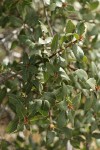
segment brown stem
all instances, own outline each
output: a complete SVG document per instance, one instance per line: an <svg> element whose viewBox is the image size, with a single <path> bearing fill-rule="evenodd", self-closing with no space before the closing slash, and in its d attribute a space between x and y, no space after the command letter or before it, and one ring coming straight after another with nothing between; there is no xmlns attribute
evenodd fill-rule
<svg viewBox="0 0 100 150"><path fill-rule="evenodd" d="M44 12L47 22L48 26L50 30L50 36L53 36L53 31L51 25L49 21L48 15L45 5L44 0L42 0L44 8Z"/></svg>
<svg viewBox="0 0 100 150"><path fill-rule="evenodd" d="M52 110L49 110L49 113L50 123L52 123Z"/></svg>
<svg viewBox="0 0 100 150"><path fill-rule="evenodd" d="M60 49L60 50L54 53L50 56L49 55L49 59L50 59L55 56L55 55L60 53L64 51L64 49ZM78 40L76 40L74 41L69 43L65 48L71 47L72 45L78 42Z"/></svg>
<svg viewBox="0 0 100 150"><path fill-rule="evenodd" d="M11 72L10 71L5 73L0 74L0 85L1 85L7 81L15 77L20 73L21 73L21 71L17 72L19 73Z"/></svg>
<svg viewBox="0 0 100 150"><path fill-rule="evenodd" d="M90 143L86 142L86 150L89 150L89 144Z"/></svg>
<svg viewBox="0 0 100 150"><path fill-rule="evenodd" d="M88 135L86 135L86 150L89 150L90 148Z"/></svg>

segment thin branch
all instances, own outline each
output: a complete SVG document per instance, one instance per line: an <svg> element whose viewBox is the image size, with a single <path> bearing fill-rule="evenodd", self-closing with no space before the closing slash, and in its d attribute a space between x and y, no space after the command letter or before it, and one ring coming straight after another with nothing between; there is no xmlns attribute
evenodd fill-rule
<svg viewBox="0 0 100 150"><path fill-rule="evenodd" d="M11 72L1 73L0 76L0 85L1 85L7 81L15 77L23 71L21 69L19 72L15 73L16 72ZM49 59L53 58L55 56L60 53L64 51L64 49L60 49L60 50L54 53L50 56L49 55ZM77 40L74 41L69 43L65 48L71 47L73 45L79 41ZM72 67L73 66L68 65L69 68L74 71L77 69ZM34 65L38 65L44 62L42 60L38 62Z"/></svg>
<svg viewBox="0 0 100 150"><path fill-rule="evenodd" d="M51 25L49 21L48 15L45 5L44 0L42 0L44 8L44 12L47 22L48 26L50 30L50 36L53 36L53 31Z"/></svg>
<svg viewBox="0 0 100 150"><path fill-rule="evenodd" d="M100 23L94 22L96 21L92 20L87 21L89 20L84 20L77 18L77 15L76 17L70 16L67 18L73 20L78 21L82 21L83 23L83 21L91 24L95 24L98 25L96 24L100 25Z"/></svg>
<svg viewBox="0 0 100 150"><path fill-rule="evenodd" d="M50 59L55 56L55 55L60 53L64 51L64 49L60 49L60 50L54 53L50 56L49 55L49 59ZM79 41L77 40L74 41L69 43L65 48L71 47L73 45Z"/></svg>
<svg viewBox="0 0 100 150"><path fill-rule="evenodd" d="M85 147L86 145L86 150L89 150L90 149L90 145L89 141L90 141L88 137L88 134L86 134L86 143Z"/></svg>
<svg viewBox="0 0 100 150"><path fill-rule="evenodd" d="M22 72L20 71L17 73L9 71L8 72L0 74L0 85L1 85L7 81L15 77L20 73Z"/></svg>
<svg viewBox="0 0 100 150"><path fill-rule="evenodd" d="M89 150L89 146L90 147L88 142L86 142L86 150Z"/></svg>
<svg viewBox="0 0 100 150"><path fill-rule="evenodd" d="M52 110L50 108L49 113L50 124L52 124L53 123L52 118Z"/></svg>
<svg viewBox="0 0 100 150"><path fill-rule="evenodd" d="M76 68L72 65L68 65L68 68L73 71L76 71L78 69Z"/></svg>

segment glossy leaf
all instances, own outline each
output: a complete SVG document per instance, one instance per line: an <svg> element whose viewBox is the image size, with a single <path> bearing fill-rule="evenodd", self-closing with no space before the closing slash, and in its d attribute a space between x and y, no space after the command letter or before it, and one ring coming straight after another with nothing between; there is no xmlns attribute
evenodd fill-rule
<svg viewBox="0 0 100 150"><path fill-rule="evenodd" d="M17 129L18 119L16 118L8 124L7 128L7 132L11 133L15 131Z"/></svg>
<svg viewBox="0 0 100 150"><path fill-rule="evenodd" d="M56 51L58 47L59 41L59 35L57 33L53 38L51 45L51 49L52 51Z"/></svg>
<svg viewBox="0 0 100 150"><path fill-rule="evenodd" d="M73 33L75 29L75 26L71 20L69 20L66 26L66 33Z"/></svg>
<svg viewBox="0 0 100 150"><path fill-rule="evenodd" d="M73 107L76 109L78 109L80 105L81 101L81 93L79 93L73 100Z"/></svg>
<svg viewBox="0 0 100 150"><path fill-rule="evenodd" d="M77 24L77 32L80 36L81 35L85 32L85 27L84 22L81 22Z"/></svg>
<svg viewBox="0 0 100 150"><path fill-rule="evenodd" d="M75 73L81 81L83 79L87 80L88 78L88 76L86 72L82 69L79 69L75 71Z"/></svg>

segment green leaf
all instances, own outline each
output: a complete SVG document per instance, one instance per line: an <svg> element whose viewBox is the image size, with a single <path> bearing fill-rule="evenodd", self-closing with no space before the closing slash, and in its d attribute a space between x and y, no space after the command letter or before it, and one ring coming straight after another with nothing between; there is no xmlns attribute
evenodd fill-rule
<svg viewBox="0 0 100 150"><path fill-rule="evenodd" d="M29 70L29 69L25 67L24 66L22 72L23 70L22 75L22 77L24 81L27 81L29 78L29 73L30 75Z"/></svg>
<svg viewBox="0 0 100 150"><path fill-rule="evenodd" d="M44 0L44 3L48 5L50 5L50 0Z"/></svg>
<svg viewBox="0 0 100 150"><path fill-rule="evenodd" d="M81 101L81 93L80 93L77 95L76 96L73 100L72 102L75 109L78 109L80 105Z"/></svg>
<svg viewBox="0 0 100 150"><path fill-rule="evenodd" d="M83 62L83 63L87 64L88 62L88 58L84 55L82 60Z"/></svg>
<svg viewBox="0 0 100 150"><path fill-rule="evenodd" d="M9 102L15 106L18 104L20 105L21 104L21 100L20 102L19 97L13 94L9 94L8 96L9 98Z"/></svg>
<svg viewBox="0 0 100 150"><path fill-rule="evenodd" d="M57 106L61 111L66 111L67 109L67 103L64 99L63 101L59 102Z"/></svg>
<svg viewBox="0 0 100 150"><path fill-rule="evenodd" d="M28 55L25 51L23 54L23 62L26 66L29 62L29 60Z"/></svg>
<svg viewBox="0 0 100 150"><path fill-rule="evenodd" d="M95 1L90 3L89 2L89 6L91 10L93 10L97 9L97 8L99 5L99 1Z"/></svg>
<svg viewBox="0 0 100 150"><path fill-rule="evenodd" d="M26 10L25 23L29 25L27 26L34 27L34 26L37 27L35 26L39 24L38 20L38 17L36 12L33 7L28 7L27 5ZM23 8L23 7L22 6L22 8Z"/></svg>
<svg viewBox="0 0 100 150"><path fill-rule="evenodd" d="M90 78L86 81L92 89L95 90L96 82L97 81L93 78Z"/></svg>
<svg viewBox="0 0 100 150"><path fill-rule="evenodd" d="M76 139L72 139L71 141L71 145L77 149L80 149L80 141Z"/></svg>
<svg viewBox="0 0 100 150"><path fill-rule="evenodd" d="M67 11L71 12L75 11L74 7L71 5L67 5L66 10L67 8Z"/></svg>
<svg viewBox="0 0 100 150"><path fill-rule="evenodd" d="M17 128L18 122L18 118L16 118L8 124L6 131L9 133L10 133L14 132Z"/></svg>
<svg viewBox="0 0 100 150"><path fill-rule="evenodd" d="M0 104L1 104L6 95L6 88L2 88L4 89L0 89Z"/></svg>
<svg viewBox="0 0 100 150"><path fill-rule="evenodd" d="M33 54L33 56L32 54L29 60L29 62L34 68L33 64L34 66L37 62L41 61L41 57L38 55Z"/></svg>
<svg viewBox="0 0 100 150"><path fill-rule="evenodd" d="M32 124L39 120L43 118L43 117L40 116L42 115L37 115L33 117L30 119L30 121Z"/></svg>
<svg viewBox="0 0 100 150"><path fill-rule="evenodd" d="M79 61L83 59L84 55L84 53L82 49L80 49L82 48L76 45L74 45L73 48L73 52L75 56Z"/></svg>
<svg viewBox="0 0 100 150"><path fill-rule="evenodd" d="M56 3L51 3L49 9L50 7L50 11L54 11L56 8Z"/></svg>
<svg viewBox="0 0 100 150"><path fill-rule="evenodd" d="M68 95L72 94L73 90L73 87L69 85L67 85L64 83L63 82L62 89L62 94L65 99L66 96L70 96Z"/></svg>
<svg viewBox="0 0 100 150"><path fill-rule="evenodd" d="M52 39L52 37L48 37L44 39L40 38L39 39L38 43L42 45L48 44L51 43Z"/></svg>
<svg viewBox="0 0 100 150"><path fill-rule="evenodd" d="M98 24L97 26L93 26L93 28L91 30L90 35L92 36L93 35L97 36L100 31L100 26ZM98 41L96 41L95 45L94 43L94 48L98 48L99 45L100 47L100 42ZM99 42L99 43L98 44L98 42Z"/></svg>
<svg viewBox="0 0 100 150"><path fill-rule="evenodd" d="M61 47L64 42L68 42L70 38L71 40L73 36L73 33L67 33L66 35L62 36L61 37L59 43Z"/></svg>
<svg viewBox="0 0 100 150"><path fill-rule="evenodd" d="M91 108L93 101L91 98L87 98L85 102L84 109L86 111L87 111Z"/></svg>
<svg viewBox="0 0 100 150"><path fill-rule="evenodd" d="M55 135L55 132L53 131L49 131L48 130L46 139L48 144L49 144L53 143Z"/></svg>
<svg viewBox="0 0 100 150"><path fill-rule="evenodd" d="M59 41L59 35L57 33L53 38L51 45L51 49L52 51L56 51L58 47Z"/></svg>
<svg viewBox="0 0 100 150"><path fill-rule="evenodd" d="M30 39L29 36L27 36L23 34L19 35L19 42L23 44L26 44L26 41Z"/></svg>
<svg viewBox="0 0 100 150"><path fill-rule="evenodd" d="M100 101L96 101L95 105L93 105L94 110L97 114L99 112L100 108Z"/></svg>
<svg viewBox="0 0 100 150"><path fill-rule="evenodd" d="M22 20L15 16L10 16L10 21L12 26L13 25L15 27L21 27L23 24Z"/></svg>
<svg viewBox="0 0 100 150"><path fill-rule="evenodd" d="M9 102L15 107L16 111L16 113L17 113L19 117L23 118L24 116L24 114L25 116L27 112L23 103L22 102L20 97L16 95L12 94L7 95L9 96Z"/></svg>
<svg viewBox="0 0 100 150"><path fill-rule="evenodd" d="M37 111L38 112L41 108L42 106L42 100L40 99L35 99L33 103L32 101L32 105L30 101L30 106L28 112L29 110L29 115L30 113L33 117Z"/></svg>
<svg viewBox="0 0 100 150"><path fill-rule="evenodd" d="M18 46L18 41L16 40L12 42L10 50L11 49L12 50Z"/></svg>
<svg viewBox="0 0 100 150"><path fill-rule="evenodd" d="M45 26L41 21L39 21L41 26L42 32L47 33L48 31L47 26L46 28L46 24Z"/></svg>
<svg viewBox="0 0 100 150"><path fill-rule="evenodd" d="M44 100L43 103L42 109L47 111L48 110L50 109L50 102L48 100Z"/></svg>
<svg viewBox="0 0 100 150"><path fill-rule="evenodd" d="M66 88L67 97L68 96L73 93L73 86L69 85L66 85L67 90Z"/></svg>
<svg viewBox="0 0 100 150"><path fill-rule="evenodd" d="M92 74L93 76L97 75L97 71L98 73L97 68L94 62L91 62L91 66Z"/></svg>
<svg viewBox="0 0 100 150"><path fill-rule="evenodd" d="M73 33L75 30L75 25L71 22L73 21L69 20L66 26L66 33Z"/></svg>
<svg viewBox="0 0 100 150"><path fill-rule="evenodd" d="M42 82L40 82L37 80L33 80L33 84L36 89L41 93L43 89L43 87L41 83Z"/></svg>
<svg viewBox="0 0 100 150"><path fill-rule="evenodd" d="M75 119L74 121L75 115L76 114L72 111L68 111L67 116L72 125L74 126L74 123Z"/></svg>
<svg viewBox="0 0 100 150"><path fill-rule="evenodd" d="M100 133L94 133L93 132L92 137L96 139L100 139Z"/></svg>
<svg viewBox="0 0 100 150"><path fill-rule="evenodd" d="M35 45L36 44L29 39L27 39L24 41L27 46L32 50L34 49Z"/></svg>
<svg viewBox="0 0 100 150"><path fill-rule="evenodd" d="M18 123L17 128L17 132L22 131L24 130L24 126L23 122L19 122L21 123Z"/></svg>
<svg viewBox="0 0 100 150"><path fill-rule="evenodd" d="M84 22L79 22L77 25L77 34L82 35L85 31L85 27Z"/></svg>
<svg viewBox="0 0 100 150"><path fill-rule="evenodd" d="M62 79L68 81L70 80L69 76L68 76L65 71L61 66L59 69L59 73Z"/></svg>
<svg viewBox="0 0 100 150"><path fill-rule="evenodd" d="M65 127L61 130L63 130L63 134L64 132L67 139L71 139L72 135L72 131L73 131L71 128Z"/></svg>
<svg viewBox="0 0 100 150"><path fill-rule="evenodd" d="M35 110L37 111L41 108L42 104L42 100L41 99L37 99L36 101L35 99L34 106Z"/></svg>
<svg viewBox="0 0 100 150"><path fill-rule="evenodd" d="M84 95L84 96L89 97L89 93L88 89L82 89L82 91Z"/></svg>
<svg viewBox="0 0 100 150"><path fill-rule="evenodd" d="M94 123L93 121L91 127L91 132L96 131L94 130L98 129L97 123L95 119Z"/></svg>
<svg viewBox="0 0 100 150"><path fill-rule="evenodd" d="M42 106L42 100L40 99L35 99L33 103L32 101L30 102L29 111L28 109L29 114L33 117L36 113L36 112L40 111L40 110Z"/></svg>
<svg viewBox="0 0 100 150"><path fill-rule="evenodd" d="M88 76L86 72L82 69L77 69L75 72L75 73L81 81L83 79L87 80L88 78Z"/></svg>
<svg viewBox="0 0 100 150"><path fill-rule="evenodd" d="M55 100L56 100L55 95L51 92L44 92L43 99L47 100L51 103L49 104L54 104Z"/></svg>
<svg viewBox="0 0 100 150"><path fill-rule="evenodd" d="M76 33L73 34L74 36L77 40L79 39L79 35Z"/></svg>
<svg viewBox="0 0 100 150"><path fill-rule="evenodd" d="M65 111L61 111L58 116L57 119L57 124L59 128L61 128L65 126L67 122L67 117L65 113Z"/></svg>

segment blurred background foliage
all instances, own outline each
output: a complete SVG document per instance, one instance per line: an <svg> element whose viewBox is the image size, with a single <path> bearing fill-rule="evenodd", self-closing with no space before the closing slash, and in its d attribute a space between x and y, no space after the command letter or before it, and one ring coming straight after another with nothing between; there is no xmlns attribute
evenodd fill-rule
<svg viewBox="0 0 100 150"><path fill-rule="evenodd" d="M1 0L0 3L0 150L66 150L73 150L77 149L86 150L100 150L100 34L100 5L99 0Z"/></svg>

